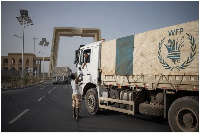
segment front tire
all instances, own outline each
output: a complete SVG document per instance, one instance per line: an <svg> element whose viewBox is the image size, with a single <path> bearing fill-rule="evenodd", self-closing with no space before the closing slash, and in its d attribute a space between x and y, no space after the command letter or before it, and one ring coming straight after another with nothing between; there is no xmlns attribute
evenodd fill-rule
<svg viewBox="0 0 200 134"><path fill-rule="evenodd" d="M188 97L183 97L178 99L174 101L170 107L168 114L168 118L170 127L171 127L172 131L177 132L198 132L199 130L199 104L198 99L197 97L187 96Z"/></svg>
<svg viewBox="0 0 200 134"><path fill-rule="evenodd" d="M97 92L96 89L92 88L93 89L89 89L86 94L85 98L85 102L86 106L88 112L92 114L96 114L97 113L99 109L99 105Z"/></svg>

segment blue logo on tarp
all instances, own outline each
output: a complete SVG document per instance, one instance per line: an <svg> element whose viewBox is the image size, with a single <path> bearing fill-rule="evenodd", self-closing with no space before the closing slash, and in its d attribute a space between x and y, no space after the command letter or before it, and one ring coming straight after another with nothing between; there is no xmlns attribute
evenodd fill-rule
<svg viewBox="0 0 200 134"><path fill-rule="evenodd" d="M180 63L181 57L181 50L184 46L185 44L184 40L184 36L183 35L181 39L169 39L166 44L164 44L165 47L167 52L168 52L167 58L169 58L174 64L175 65L170 65L166 62L164 57L163 57L161 52L162 44L163 44L166 37L162 39L159 43L158 57L160 62L165 69L168 69L173 70L175 68L180 71L181 69L185 69L186 67L190 65L190 64L193 60L196 53L196 45L194 37L190 34L186 33L187 37L188 40L190 41L191 49L190 55L188 57L183 63ZM174 29L176 30L172 30L169 32L169 36L174 36L178 34L178 29ZM180 28L180 35L182 31L183 33L183 28ZM180 65L177 65L178 64Z"/></svg>
<svg viewBox="0 0 200 134"><path fill-rule="evenodd" d="M181 52L180 51L181 49L184 45L184 41L180 42L180 43L177 41L169 39L168 42L168 44L164 44L167 49L168 53L168 54L167 58L171 59L174 64L176 64L176 62L180 62L181 56Z"/></svg>

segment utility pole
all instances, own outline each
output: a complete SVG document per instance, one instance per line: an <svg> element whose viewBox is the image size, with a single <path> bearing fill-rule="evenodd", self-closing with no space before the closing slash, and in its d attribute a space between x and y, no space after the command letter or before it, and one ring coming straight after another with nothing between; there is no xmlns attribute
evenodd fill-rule
<svg viewBox="0 0 200 134"><path fill-rule="evenodd" d="M31 19L28 15L28 11L26 10L20 10L21 17L20 15L20 17L16 17L20 24L22 25L23 29L23 33L22 40L23 38L22 51L22 73L21 77L23 78L24 76L24 72L23 74L24 68L24 31L27 26L32 25L33 25L33 21Z"/></svg>
<svg viewBox="0 0 200 134"><path fill-rule="evenodd" d="M34 42L34 55L35 53L35 40L38 38L35 37L33 38Z"/></svg>

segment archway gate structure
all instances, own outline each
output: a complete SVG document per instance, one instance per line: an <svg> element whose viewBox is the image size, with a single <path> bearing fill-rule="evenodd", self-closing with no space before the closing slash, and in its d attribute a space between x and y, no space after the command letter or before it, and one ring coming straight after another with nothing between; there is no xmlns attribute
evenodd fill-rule
<svg viewBox="0 0 200 134"><path fill-rule="evenodd" d="M83 28L67 27L54 27L52 42L51 54L50 55L49 72L48 74L50 78L52 68L56 66L57 66L57 61L59 45L60 36L64 36L71 37L75 36L88 37L93 37L94 41L94 42L102 40L101 39L101 30L98 28Z"/></svg>

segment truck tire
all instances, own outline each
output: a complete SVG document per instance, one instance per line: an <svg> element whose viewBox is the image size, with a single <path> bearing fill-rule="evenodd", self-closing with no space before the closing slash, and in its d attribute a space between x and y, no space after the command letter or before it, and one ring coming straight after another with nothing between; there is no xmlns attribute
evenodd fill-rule
<svg viewBox="0 0 200 134"><path fill-rule="evenodd" d="M91 88L93 89L89 89L86 94L85 98L85 102L86 106L88 112L92 114L96 114L97 113L99 109L99 105L97 92L95 88Z"/></svg>
<svg viewBox="0 0 200 134"><path fill-rule="evenodd" d="M172 131L177 132L198 132L199 130L199 106L198 97L188 96L177 99L177 100L174 101L170 107L169 111L168 112L168 117L170 128L171 126Z"/></svg>
<svg viewBox="0 0 200 134"><path fill-rule="evenodd" d="M141 103L139 106L139 111L141 114L155 116L163 116L164 114L164 105L157 105L149 104L145 102L146 103Z"/></svg>

